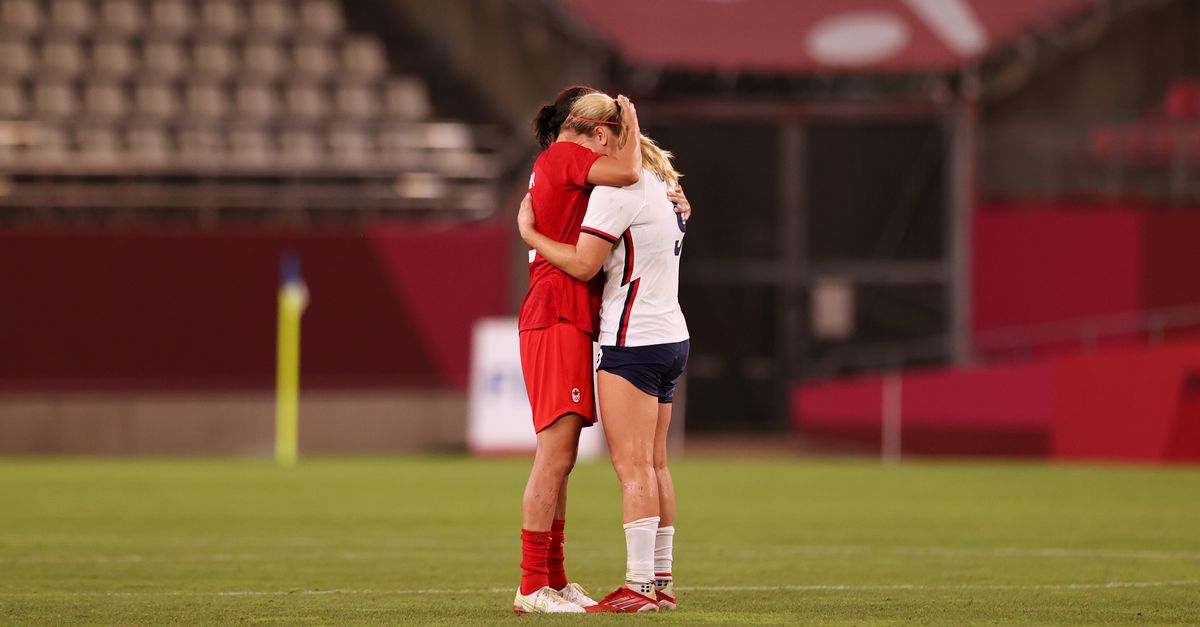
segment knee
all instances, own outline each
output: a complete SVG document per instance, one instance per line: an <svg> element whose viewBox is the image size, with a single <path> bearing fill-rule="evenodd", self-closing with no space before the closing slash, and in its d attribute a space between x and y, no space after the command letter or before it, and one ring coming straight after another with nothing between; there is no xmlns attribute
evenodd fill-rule
<svg viewBox="0 0 1200 627"><path fill-rule="evenodd" d="M565 478L572 471L576 461L576 456L574 451L555 451L557 452L537 456L538 466L542 472L554 478Z"/></svg>
<svg viewBox="0 0 1200 627"><path fill-rule="evenodd" d="M652 476L654 473L653 461L650 456L633 454L619 455L612 455L612 462L616 472L623 480L634 479L644 476Z"/></svg>
<svg viewBox="0 0 1200 627"><path fill-rule="evenodd" d="M660 475L669 472L667 457L665 453L661 454L656 453L653 460L653 468L656 474Z"/></svg>

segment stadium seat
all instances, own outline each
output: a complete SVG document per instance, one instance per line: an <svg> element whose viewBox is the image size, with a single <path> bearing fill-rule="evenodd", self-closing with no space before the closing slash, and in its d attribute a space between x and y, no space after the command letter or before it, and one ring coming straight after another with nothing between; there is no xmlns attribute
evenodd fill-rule
<svg viewBox="0 0 1200 627"><path fill-rule="evenodd" d="M139 118L146 118L154 120L165 120L177 116L180 108L177 93L169 83L151 79L137 84L134 90L135 112Z"/></svg>
<svg viewBox="0 0 1200 627"><path fill-rule="evenodd" d="M382 162L389 167L402 170L420 169L425 163L424 152L416 147L412 130L404 127L386 127L378 133L379 148Z"/></svg>
<svg viewBox="0 0 1200 627"><path fill-rule="evenodd" d="M0 76L17 77L24 77L31 73L36 63L32 48L26 40L14 38L2 38L0 42Z"/></svg>
<svg viewBox="0 0 1200 627"><path fill-rule="evenodd" d="M0 5L0 27L6 32L23 35L29 35L35 33L42 27L43 19L39 2L35 0L4 0Z"/></svg>
<svg viewBox="0 0 1200 627"><path fill-rule="evenodd" d="M39 118L46 119L57 119L70 118L76 114L78 107L75 92L70 82L50 79L41 79L34 86L33 91L34 115Z"/></svg>
<svg viewBox="0 0 1200 627"><path fill-rule="evenodd" d="M295 45L292 52L294 70L297 75L309 80L323 80L335 73L337 69L337 60L328 46L323 43L314 41L302 41Z"/></svg>
<svg viewBox="0 0 1200 627"><path fill-rule="evenodd" d="M226 93L219 83L204 81L188 84L185 90L186 112L190 118L213 121L224 117L228 111L228 101Z"/></svg>
<svg viewBox="0 0 1200 627"><path fill-rule="evenodd" d="M230 159L233 164L241 166L260 168L272 165L276 155L271 136L259 127L245 127L243 128L235 128L229 132L228 144L230 148Z"/></svg>
<svg viewBox="0 0 1200 627"><path fill-rule="evenodd" d="M148 76L163 79L172 79L181 75L187 69L187 61L182 47L175 41L157 39L143 43L141 65L143 73Z"/></svg>
<svg viewBox="0 0 1200 627"><path fill-rule="evenodd" d="M280 153L279 158L281 162L289 166L302 168L311 167L319 164L324 151L320 137L311 131L300 129L289 129L281 132L279 138Z"/></svg>
<svg viewBox="0 0 1200 627"><path fill-rule="evenodd" d="M225 156L224 142L219 132L210 127L200 126L189 126L180 130L178 134L178 157L181 165L193 167L210 167L220 164Z"/></svg>
<svg viewBox="0 0 1200 627"><path fill-rule="evenodd" d="M332 162L340 166L361 167L371 164L374 160L373 148L370 136L361 128L346 126L338 126L329 130L327 134L327 140L330 147Z"/></svg>
<svg viewBox="0 0 1200 627"><path fill-rule="evenodd" d="M44 41L41 48L39 75L72 78L80 74L85 69L84 55L78 42L72 38L53 37Z"/></svg>
<svg viewBox="0 0 1200 627"><path fill-rule="evenodd" d="M93 43L91 55L91 73L115 79L123 79L127 77L133 72L135 65L132 48L124 41L119 39L102 39Z"/></svg>
<svg viewBox="0 0 1200 627"><path fill-rule="evenodd" d="M64 33L74 35L79 35L91 30L93 19L89 3L85 0L51 0L49 7L49 18L47 24L48 30L57 33Z"/></svg>
<svg viewBox="0 0 1200 627"><path fill-rule="evenodd" d="M236 72L239 66L238 61L230 46L223 41L210 39L196 42L193 47L192 54L192 70L196 75L213 80L223 80Z"/></svg>
<svg viewBox="0 0 1200 627"><path fill-rule="evenodd" d="M249 28L256 36L281 37L290 32L295 26L296 19L293 10L293 4L281 0L257 0L250 3Z"/></svg>
<svg viewBox="0 0 1200 627"><path fill-rule="evenodd" d="M162 127L140 125L129 128L126 132L125 142L131 162L141 167L162 167L168 165L172 151L171 141L169 135Z"/></svg>
<svg viewBox="0 0 1200 627"><path fill-rule="evenodd" d="M302 120L314 121L325 118L328 114L330 109L326 93L322 88L314 84L302 83L290 83L286 91L286 111L289 117Z"/></svg>
<svg viewBox="0 0 1200 627"><path fill-rule="evenodd" d="M245 17L242 13L240 4L232 0L200 0L198 30L206 35L228 38L234 36L241 31L245 23Z"/></svg>
<svg viewBox="0 0 1200 627"><path fill-rule="evenodd" d="M111 167L117 164L122 155L122 143L114 128L110 125L86 125L76 130L76 138L80 159L86 164L92 166L107 166Z"/></svg>
<svg viewBox="0 0 1200 627"><path fill-rule="evenodd" d="M258 82L248 82L237 85L235 99L235 109L238 117L259 121L265 121L273 118L279 113L279 104L275 93L269 84Z"/></svg>
<svg viewBox="0 0 1200 627"><path fill-rule="evenodd" d="M184 0L150 0L149 21L149 27L158 36L172 37L181 35L192 30L194 21L188 5Z"/></svg>
<svg viewBox="0 0 1200 627"><path fill-rule="evenodd" d="M458 202L465 208L481 212L493 210L497 205L496 194L494 189L491 185L485 184L474 184L472 185L463 185L459 186L458 195Z"/></svg>
<svg viewBox="0 0 1200 627"><path fill-rule="evenodd" d="M424 126L424 138L425 146L432 149L449 150L473 150L473 141L470 128L463 124L447 122L428 124Z"/></svg>
<svg viewBox="0 0 1200 627"><path fill-rule="evenodd" d="M66 164L71 152L71 142L66 132L61 127L50 125L44 125L39 127L27 151L29 161L35 165L45 167L54 167Z"/></svg>
<svg viewBox="0 0 1200 627"><path fill-rule="evenodd" d="M27 113L28 106L23 88L19 83L13 82L0 82L0 121L7 120L15 120L23 118Z"/></svg>
<svg viewBox="0 0 1200 627"><path fill-rule="evenodd" d="M243 50L243 71L249 76L268 80L272 80L287 72L288 66L286 55L282 47L273 41L258 40L245 43Z"/></svg>
<svg viewBox="0 0 1200 627"><path fill-rule="evenodd" d="M99 79L88 83L84 89L84 104L85 112L91 117L113 120L127 115L129 108L125 91L119 83Z"/></svg>
<svg viewBox="0 0 1200 627"><path fill-rule="evenodd" d="M103 0L100 5L99 16L99 30L104 33L128 36L137 33L143 28L144 16L141 9L141 5L133 0Z"/></svg>
<svg viewBox="0 0 1200 627"><path fill-rule="evenodd" d="M434 200L447 196L448 188L445 180L437 174L425 172L405 172L398 177L395 186L397 194L405 198L427 200Z"/></svg>
<svg viewBox="0 0 1200 627"><path fill-rule="evenodd" d="M423 81L414 77L401 77L389 80L385 89L386 111L389 117L409 121L419 121L429 118L431 108L426 87Z"/></svg>
<svg viewBox="0 0 1200 627"><path fill-rule="evenodd" d="M332 37L343 31L344 23L340 4L335 0L303 0L300 6L299 26L302 33L322 37Z"/></svg>
<svg viewBox="0 0 1200 627"><path fill-rule="evenodd" d="M358 79L369 81L378 79L387 72L387 61L385 52L380 41L374 37L356 36L348 39L343 43L341 53L342 74Z"/></svg>
<svg viewBox="0 0 1200 627"><path fill-rule="evenodd" d="M1193 81L1182 79L1174 82L1169 89L1164 100L1164 111L1168 120L1179 121L1184 121L1196 119L1200 104L1195 100L1196 90Z"/></svg>
<svg viewBox="0 0 1200 627"><path fill-rule="evenodd" d="M379 113L381 108L377 91L369 86L357 84L340 84L336 92L337 114L346 120L365 121L375 118Z"/></svg>

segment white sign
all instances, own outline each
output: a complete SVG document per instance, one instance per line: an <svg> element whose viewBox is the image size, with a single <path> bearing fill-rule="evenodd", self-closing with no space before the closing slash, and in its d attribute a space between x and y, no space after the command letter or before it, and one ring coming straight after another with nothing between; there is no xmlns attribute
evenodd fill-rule
<svg viewBox="0 0 1200 627"><path fill-rule="evenodd" d="M536 440L520 362L518 325L516 318L491 318L476 322L473 333L467 440L469 451L478 454L494 454L535 451ZM597 424L582 431L579 448L579 459L598 457L604 453L604 439L601 426Z"/></svg>

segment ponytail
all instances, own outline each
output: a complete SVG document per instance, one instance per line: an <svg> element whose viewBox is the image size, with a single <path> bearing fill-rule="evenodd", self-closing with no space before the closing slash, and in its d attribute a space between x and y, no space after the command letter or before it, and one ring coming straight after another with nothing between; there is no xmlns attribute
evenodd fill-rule
<svg viewBox="0 0 1200 627"><path fill-rule="evenodd" d="M671 190L676 187L682 175L674 167L672 162L673 154L659 147L657 143L645 135L640 135L640 144L643 166L660 176Z"/></svg>
<svg viewBox="0 0 1200 627"><path fill-rule="evenodd" d="M597 92L594 88L586 86L574 86L563 90L557 96L554 103L542 106L536 114L532 124L532 128L535 139L543 149L548 148L556 140L562 126L567 119L576 100L580 97L587 94Z"/></svg>

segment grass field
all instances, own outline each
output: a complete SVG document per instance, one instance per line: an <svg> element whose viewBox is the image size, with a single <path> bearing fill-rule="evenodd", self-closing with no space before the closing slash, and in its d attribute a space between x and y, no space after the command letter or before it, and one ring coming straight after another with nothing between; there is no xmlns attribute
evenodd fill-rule
<svg viewBox="0 0 1200 627"><path fill-rule="evenodd" d="M415 459L309 460L290 472L255 461L174 460L170 461L0 460L0 623L26 625L72 624L387 623L606 623L761 624L1200 623L1200 470L968 463L918 463L886 468L870 461L689 459L674 465L681 498L675 569L683 608L656 616L514 617L509 607L518 578L518 503L528 462L419 457ZM616 482L607 464L593 463L576 469L568 529L568 573L596 593L608 592L623 576L624 554Z"/></svg>

